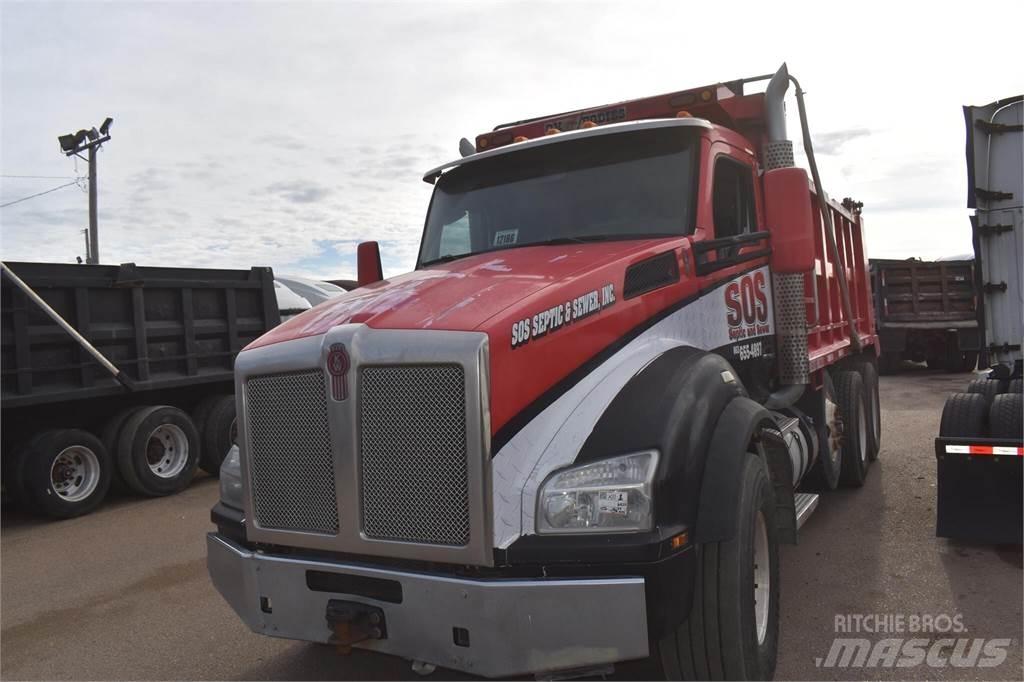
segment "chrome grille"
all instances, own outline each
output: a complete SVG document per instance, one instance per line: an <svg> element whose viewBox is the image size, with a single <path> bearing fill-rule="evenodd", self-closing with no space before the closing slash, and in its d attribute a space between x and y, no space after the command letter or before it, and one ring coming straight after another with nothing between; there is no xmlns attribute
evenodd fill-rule
<svg viewBox="0 0 1024 682"><path fill-rule="evenodd" d="M457 365L372 366L363 368L360 375L359 412L360 482L363 532L369 538L452 546L466 546L470 538L469 495L465 415L466 408L464 369Z"/></svg>
<svg viewBox="0 0 1024 682"><path fill-rule="evenodd" d="M337 534L339 527L335 487L335 477L328 422L324 372L316 370L250 377L246 382L248 447L255 519L263 528Z"/></svg>

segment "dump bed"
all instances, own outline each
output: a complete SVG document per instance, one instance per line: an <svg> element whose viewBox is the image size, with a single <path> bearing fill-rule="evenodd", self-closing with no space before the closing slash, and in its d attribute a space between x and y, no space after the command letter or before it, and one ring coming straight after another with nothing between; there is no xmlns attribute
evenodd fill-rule
<svg viewBox="0 0 1024 682"><path fill-rule="evenodd" d="M974 266L973 260L935 261L871 259L870 265L878 328L939 329L968 328L977 326Z"/></svg>
<svg viewBox="0 0 1024 682"><path fill-rule="evenodd" d="M236 270L90 265L8 262L7 266L131 380L137 393L214 382L233 382L233 357L249 342L280 322L270 268ZM126 389L4 275L0 292L0 361L2 365L2 401L3 409L71 401L125 393Z"/></svg>

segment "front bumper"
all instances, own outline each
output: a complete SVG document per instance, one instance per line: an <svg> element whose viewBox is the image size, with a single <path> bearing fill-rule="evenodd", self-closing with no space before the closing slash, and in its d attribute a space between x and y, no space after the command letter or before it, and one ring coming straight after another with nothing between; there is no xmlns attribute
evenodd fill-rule
<svg viewBox="0 0 1024 682"><path fill-rule="evenodd" d="M332 633L325 618L328 602L337 598L380 607L386 619L387 638L360 643L359 647L488 677L519 675L605 664L648 656L648 637L644 579L639 577L542 579L468 579L379 568L358 564L270 555L250 551L219 534L207 534L208 568L215 587L247 625L255 632L277 637L327 643ZM310 572L362 579L401 587L375 598L360 594L323 591L322 580L310 582ZM455 644L454 628L468 630L468 647Z"/></svg>

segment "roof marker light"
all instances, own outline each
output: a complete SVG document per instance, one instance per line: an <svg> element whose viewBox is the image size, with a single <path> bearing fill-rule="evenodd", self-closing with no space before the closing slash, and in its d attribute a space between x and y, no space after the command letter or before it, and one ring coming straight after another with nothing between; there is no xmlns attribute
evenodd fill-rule
<svg viewBox="0 0 1024 682"><path fill-rule="evenodd" d="M685 111L680 111L676 113L676 118L689 118L693 116L689 112L684 110Z"/></svg>
<svg viewBox="0 0 1024 682"><path fill-rule="evenodd" d="M529 139L527 136L519 135L521 136L516 136L513 140L514 143L518 143L527 141Z"/></svg>
<svg viewBox="0 0 1024 682"><path fill-rule="evenodd" d="M587 120L582 122L579 126L580 129L587 129L596 127L599 125L595 121L591 120Z"/></svg>
<svg viewBox="0 0 1024 682"><path fill-rule="evenodd" d="M545 136L549 136L552 135L557 134L562 131L560 131L557 127L553 127L545 131Z"/></svg>

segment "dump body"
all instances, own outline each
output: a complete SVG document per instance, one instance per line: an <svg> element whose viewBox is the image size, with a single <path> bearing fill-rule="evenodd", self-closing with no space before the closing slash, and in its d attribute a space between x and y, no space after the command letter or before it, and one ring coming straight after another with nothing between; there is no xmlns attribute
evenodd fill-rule
<svg viewBox="0 0 1024 682"><path fill-rule="evenodd" d="M876 313L884 363L888 369L895 369L901 359L928 362L929 367L960 371L973 369L979 348L977 295L976 294L974 260L927 261L913 260L872 259L870 263Z"/></svg>
<svg viewBox="0 0 1024 682"><path fill-rule="evenodd" d="M8 266L97 349L130 378L135 394L209 383L232 384L234 358L241 348L280 322L274 296L272 271L259 267L247 271L175 268L10 262ZM125 389L73 339L4 276L2 287L2 401L4 410L124 395Z"/></svg>

